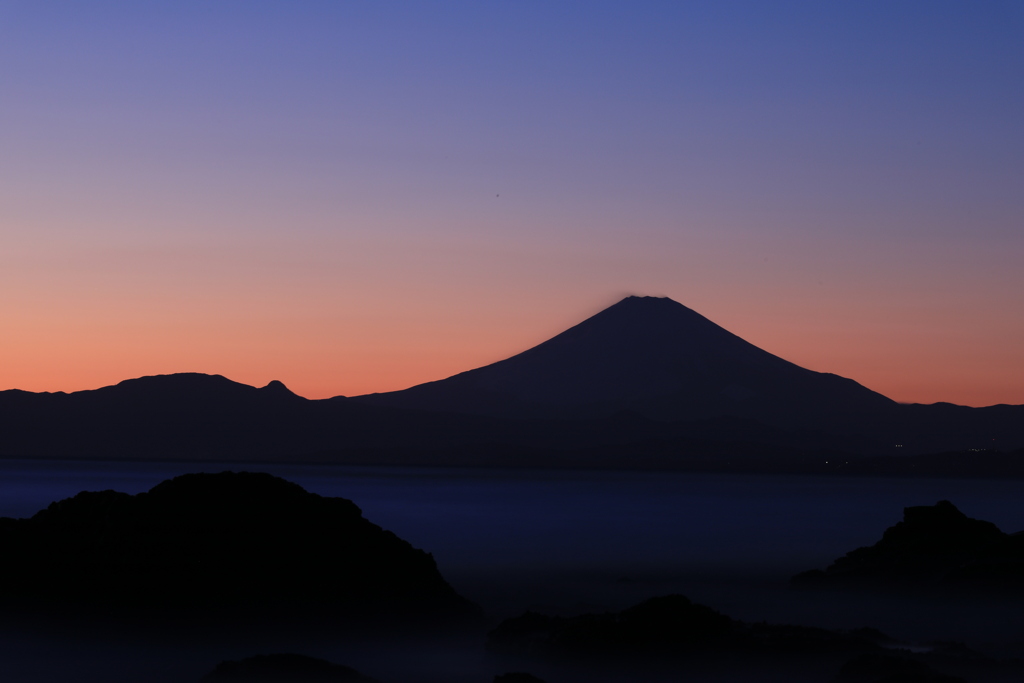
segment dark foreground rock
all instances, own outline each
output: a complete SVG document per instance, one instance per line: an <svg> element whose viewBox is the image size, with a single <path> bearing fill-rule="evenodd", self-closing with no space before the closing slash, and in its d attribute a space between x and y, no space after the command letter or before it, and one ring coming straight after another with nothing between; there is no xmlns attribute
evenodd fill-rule
<svg viewBox="0 0 1024 683"><path fill-rule="evenodd" d="M259 655L238 661L223 661L210 673L203 677L202 683L379 683L374 679L364 676L354 669L324 660L301 655L288 653L288 654Z"/></svg>
<svg viewBox="0 0 1024 683"><path fill-rule="evenodd" d="M113 491L85 492L55 503L29 519L0 518L0 604L12 608L158 616L218 613L240 618L319 617L330 619L385 614L464 615L473 612L473 606L455 593L439 573L432 556L365 519L352 501L310 494L297 485L268 474L223 472L218 474L190 474L162 482L149 491L134 496Z"/></svg>
<svg viewBox="0 0 1024 683"><path fill-rule="evenodd" d="M618 613L586 614L574 617L554 617L531 612L506 620L489 633L489 646L495 651L533 656L578 657L686 656L714 651L776 652L798 652L803 653L876 651L885 636L875 631L865 630L847 633L793 625L745 624L678 594L650 599Z"/></svg>
<svg viewBox="0 0 1024 683"><path fill-rule="evenodd" d="M741 622L676 594L652 599L618 613L588 614L572 617L554 617L531 612L505 621L489 633L488 648L494 655L567 666L623 672L627 681L629 672L662 677L690 672L700 681L699 671L725 677L733 674L735 680L758 680L758 672L770 672L774 680L833 680L848 683L962 683L964 671L968 680L1015 681L1024 676L1024 663L1016 660L993 660L960 644L907 646L871 628L842 631L795 625Z"/></svg>
<svg viewBox="0 0 1024 683"><path fill-rule="evenodd" d="M1002 595L1024 595L1024 534L1005 534L992 523L967 517L948 501L940 501L935 506L905 507L903 520L885 531L881 540L872 546L855 549L835 561L824 570L812 570L793 577L794 586L802 588L881 588L893 590L924 592L992 592Z"/></svg>

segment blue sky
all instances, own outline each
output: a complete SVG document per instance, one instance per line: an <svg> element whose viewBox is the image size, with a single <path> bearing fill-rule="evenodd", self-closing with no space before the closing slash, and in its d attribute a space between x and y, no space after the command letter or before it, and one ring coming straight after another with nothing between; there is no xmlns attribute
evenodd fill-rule
<svg viewBox="0 0 1024 683"><path fill-rule="evenodd" d="M277 377L308 396L400 388L514 354L629 293L669 295L768 350L808 367L844 374L900 400L1024 403L1024 283L1018 263L1024 247L1024 5L1018 2L425 3L245 2L143 4L0 2L0 284L10 293L0 312L18 332L0 344L8 375L0 384L32 389L89 388L140 374L184 370L216 371L255 384Z"/></svg>

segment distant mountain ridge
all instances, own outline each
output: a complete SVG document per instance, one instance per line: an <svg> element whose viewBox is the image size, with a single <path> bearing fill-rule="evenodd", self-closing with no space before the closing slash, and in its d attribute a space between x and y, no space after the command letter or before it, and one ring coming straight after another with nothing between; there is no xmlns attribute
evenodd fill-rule
<svg viewBox="0 0 1024 683"><path fill-rule="evenodd" d="M744 471L828 471L852 457L924 454L968 450L1012 451L1024 447L1024 406L901 405L846 378L808 370L761 350L671 299L631 296L549 340L509 359L402 391L347 398L305 400L276 380L259 389L216 375L185 373L128 379L114 386L71 393L0 392L0 457L254 461L304 461L382 464L653 468ZM1024 472L1008 456L981 469L987 472ZM978 466L962 467L945 459L942 472L979 472ZM878 471L921 472L916 463Z"/></svg>

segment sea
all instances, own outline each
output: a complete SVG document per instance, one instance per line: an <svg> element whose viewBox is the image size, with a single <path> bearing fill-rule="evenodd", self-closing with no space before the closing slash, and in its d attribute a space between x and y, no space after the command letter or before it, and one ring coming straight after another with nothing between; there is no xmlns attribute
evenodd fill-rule
<svg viewBox="0 0 1024 683"><path fill-rule="evenodd" d="M969 516L990 521L1008 532L1024 530L1024 481L716 474L667 472L371 467L254 463L110 462L0 460L0 517L29 517L52 502L86 491L144 492L161 481L189 472L266 471L289 480L314 493L354 500L367 519L432 554L442 574L458 592L481 606L491 625L528 610L565 615L618 610L653 596L680 593L738 619L847 629L870 625L907 641L955 640L1005 653L1024 652L1024 616L1017 605L987 604L977 609L832 596L811 596L791 590L787 579L797 572L823 567L850 550L877 542L886 528L901 520L904 508L949 500ZM225 647L105 640L72 633L54 634L41 625L6 624L0 632L0 679L7 681L198 681L217 661L263 653L285 644L263 643ZM303 653L349 665L383 681L489 683L498 665L483 654L483 641L471 639L458 642L310 643Z"/></svg>

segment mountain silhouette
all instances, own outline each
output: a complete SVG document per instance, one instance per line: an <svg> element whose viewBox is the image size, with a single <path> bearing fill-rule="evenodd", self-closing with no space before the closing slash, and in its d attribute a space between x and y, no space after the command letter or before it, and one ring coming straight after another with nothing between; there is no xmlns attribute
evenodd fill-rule
<svg viewBox="0 0 1024 683"><path fill-rule="evenodd" d="M422 384L406 390L358 397L371 404L512 417L571 417L607 415L626 410L657 419L704 419L724 415L755 418L786 426L806 426L839 414L876 414L894 408L895 402L844 377L805 369L754 346L688 308L668 298L631 296L543 343L510 358L439 381Z"/></svg>
<svg viewBox="0 0 1024 683"><path fill-rule="evenodd" d="M100 389L67 393L34 393L16 390L0 391L0 457L45 457L49 458L245 460L330 459L335 453L375 449L437 449L479 433L494 434L496 429L491 420L458 416L448 416L364 405L344 399L308 400L293 393L277 380L259 389L216 375L183 373L131 379Z"/></svg>
<svg viewBox="0 0 1024 683"><path fill-rule="evenodd" d="M860 473L943 474L954 476L1024 476L1024 466L1011 452L1024 446L1024 406L901 405L844 377L805 369L754 346L669 298L629 297L538 346L497 363L401 391L308 401L276 380L259 389L216 375L188 373L144 377L90 391L46 393L0 390L0 457L249 461L307 461L364 464L665 468L698 470L831 472L841 463ZM941 460L849 462L849 457L944 453ZM1001 450L997 457L973 454Z"/></svg>

